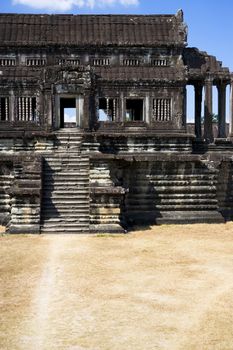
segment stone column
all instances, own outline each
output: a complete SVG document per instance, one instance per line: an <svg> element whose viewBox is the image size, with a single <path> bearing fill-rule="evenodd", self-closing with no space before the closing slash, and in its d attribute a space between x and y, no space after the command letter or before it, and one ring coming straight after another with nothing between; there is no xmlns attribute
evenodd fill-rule
<svg viewBox="0 0 233 350"><path fill-rule="evenodd" d="M186 130L187 130L187 89L186 85L183 89L183 124Z"/></svg>
<svg viewBox="0 0 233 350"><path fill-rule="evenodd" d="M42 106L44 122L45 125L47 130L51 129L53 126L52 114L53 114L52 104L52 100L51 87L48 87L48 88L44 90L43 97Z"/></svg>
<svg viewBox="0 0 233 350"><path fill-rule="evenodd" d="M230 115L230 137L233 138L233 75L231 78L230 93L230 107L229 111Z"/></svg>
<svg viewBox="0 0 233 350"><path fill-rule="evenodd" d="M120 97L119 104L120 102L119 115L119 121L121 122L125 121L125 112L126 114L125 105L124 92L121 92Z"/></svg>
<svg viewBox="0 0 233 350"><path fill-rule="evenodd" d="M91 94L89 90L87 90L84 92L83 99L83 116L80 127L83 129L89 130L90 128L90 121L93 116L92 115L92 103Z"/></svg>
<svg viewBox="0 0 233 350"><path fill-rule="evenodd" d="M212 92L213 80L210 78L208 78L205 82L205 101L204 108L205 106L204 117L204 137L207 142L213 142L213 136L212 117Z"/></svg>
<svg viewBox="0 0 233 350"><path fill-rule="evenodd" d="M218 137L221 138L226 138L226 84L224 83L217 85L218 93Z"/></svg>
<svg viewBox="0 0 233 350"><path fill-rule="evenodd" d="M15 120L16 119L15 116L16 118L15 111L15 97L13 89L10 93L9 102L9 121L11 121L11 122Z"/></svg>
<svg viewBox="0 0 233 350"><path fill-rule="evenodd" d="M194 83L195 95L195 134L197 139L200 139L202 136L201 117L202 107L202 95L203 85L200 83L196 83L195 85Z"/></svg>

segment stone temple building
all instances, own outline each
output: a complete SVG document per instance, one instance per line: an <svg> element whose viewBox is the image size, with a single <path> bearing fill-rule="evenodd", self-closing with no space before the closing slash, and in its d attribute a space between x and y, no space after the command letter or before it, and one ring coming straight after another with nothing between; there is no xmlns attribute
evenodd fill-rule
<svg viewBox="0 0 233 350"><path fill-rule="evenodd" d="M233 152L232 105L230 134L226 136L226 88L233 83L233 76L216 58L195 48L187 48L187 29L183 19L183 12L172 15L60 15L0 14L0 223L7 225L9 233L43 233L122 232L135 225L149 225L159 223L225 222L233 217ZM195 86L195 134L187 133L186 100L186 85ZM214 139L212 125L213 85L218 89L218 137ZM202 115L204 105L204 127Z"/></svg>

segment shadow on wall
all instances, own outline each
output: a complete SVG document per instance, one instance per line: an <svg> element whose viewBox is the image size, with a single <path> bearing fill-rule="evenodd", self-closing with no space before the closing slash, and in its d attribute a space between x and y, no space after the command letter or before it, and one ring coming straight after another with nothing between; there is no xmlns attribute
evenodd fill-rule
<svg viewBox="0 0 233 350"><path fill-rule="evenodd" d="M43 167L42 194L41 218L41 223L44 224L46 220L48 220L54 218L58 218L60 215L58 210L54 204L53 201L53 197L55 188L54 183L54 177L56 173L50 166L46 160L44 158Z"/></svg>
<svg viewBox="0 0 233 350"><path fill-rule="evenodd" d="M217 188L218 170L214 168L210 168L206 162L196 161L146 161L144 162L133 162L126 172L125 176L124 187L130 189L126 195L124 206L125 220L128 226L141 225L148 225L164 223L186 223L223 221L222 217L218 212Z"/></svg>

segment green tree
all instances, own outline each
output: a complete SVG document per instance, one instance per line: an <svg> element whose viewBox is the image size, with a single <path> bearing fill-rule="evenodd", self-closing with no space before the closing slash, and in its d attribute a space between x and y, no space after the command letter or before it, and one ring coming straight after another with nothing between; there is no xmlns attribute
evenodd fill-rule
<svg viewBox="0 0 233 350"><path fill-rule="evenodd" d="M214 113L213 112L211 116L212 118L212 122L214 123L218 123L218 119L219 119L218 115ZM204 123L204 116L201 117L201 122Z"/></svg>

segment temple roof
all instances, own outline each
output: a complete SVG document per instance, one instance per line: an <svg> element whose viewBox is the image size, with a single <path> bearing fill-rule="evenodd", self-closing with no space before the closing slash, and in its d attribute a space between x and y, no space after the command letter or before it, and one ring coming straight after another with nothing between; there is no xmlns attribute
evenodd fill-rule
<svg viewBox="0 0 233 350"><path fill-rule="evenodd" d="M188 71L188 76L190 80L200 79L202 80L210 76L214 79L230 79L230 73L228 67L222 67L222 62L217 60L215 56L210 55L206 52L201 51L196 48L185 48L183 51L183 57L184 63L187 67Z"/></svg>
<svg viewBox="0 0 233 350"><path fill-rule="evenodd" d="M130 46L139 46L171 45L184 46L186 43L186 27L183 22L182 12L180 11L175 15L46 15L24 14L0 14L0 45L35 46L48 45L79 45L83 46L90 45L95 46L99 45Z"/></svg>

